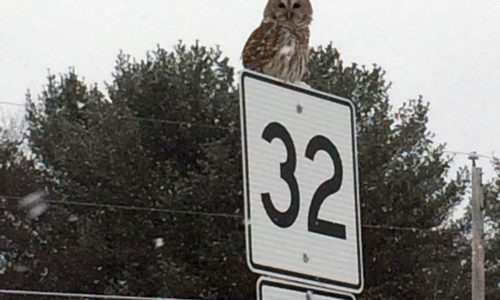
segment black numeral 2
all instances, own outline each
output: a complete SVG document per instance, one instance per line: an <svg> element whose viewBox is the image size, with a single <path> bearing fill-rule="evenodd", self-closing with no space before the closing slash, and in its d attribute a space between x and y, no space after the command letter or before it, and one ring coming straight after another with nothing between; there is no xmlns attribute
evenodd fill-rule
<svg viewBox="0 0 500 300"><path fill-rule="evenodd" d="M305 156L311 160L314 160L314 156L318 151L323 150L327 152L333 160L335 171L334 176L320 185L314 194L310 207L308 219L308 230L314 232L331 236L343 239L346 239L346 229L345 225L340 224L327 221L318 218L319 210L325 199L330 195L339 191L342 183L343 172L341 159L337 149L334 144L323 136L315 136L309 143L307 147Z"/></svg>
<svg viewBox="0 0 500 300"><path fill-rule="evenodd" d="M341 239L346 239L346 225L335 223L323 220L318 217L321 206L326 198L330 195L339 191L341 187L343 175L342 164L338 150L332 142L323 136L318 135L311 139L307 146L305 155L308 159L313 160L316 153L322 150L328 153L333 161L335 172L332 178L322 183L315 192L311 201L308 217L308 231ZM272 202L270 193L262 193L261 195L263 204L267 214L275 225L284 228L290 227L297 219L300 207L300 195L297 181L294 174L296 167L296 150L291 136L284 126L276 122L273 122L266 126L261 137L269 143L276 138L280 139L284 143L287 153L287 161L281 164L281 177L289 186L291 198L290 206L285 212L281 212L276 209Z"/></svg>

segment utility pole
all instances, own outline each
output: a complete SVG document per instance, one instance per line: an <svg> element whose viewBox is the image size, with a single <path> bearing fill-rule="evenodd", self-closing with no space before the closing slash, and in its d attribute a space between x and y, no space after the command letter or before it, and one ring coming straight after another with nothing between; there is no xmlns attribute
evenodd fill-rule
<svg viewBox="0 0 500 300"><path fill-rule="evenodd" d="M472 300L485 300L485 274L484 261L485 257L484 252L483 229L483 218L484 198L482 186L482 169L476 166L476 160L478 159L478 155L474 152L469 155L469 159L472 160L472 196L470 205L472 210Z"/></svg>

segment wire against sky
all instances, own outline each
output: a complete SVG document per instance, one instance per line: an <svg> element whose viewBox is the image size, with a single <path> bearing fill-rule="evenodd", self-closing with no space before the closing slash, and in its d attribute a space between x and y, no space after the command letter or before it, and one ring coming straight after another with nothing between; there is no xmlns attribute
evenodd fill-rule
<svg viewBox="0 0 500 300"><path fill-rule="evenodd" d="M23 104L16 103L12 102L0 101L0 104L5 105L14 106L25 107L25 105Z"/></svg>
<svg viewBox="0 0 500 300"><path fill-rule="evenodd" d="M119 119L134 121L140 121L158 123L172 124L179 125L183 125L189 127L201 127L208 128L226 130L233 131L239 131L239 128L228 126L215 125L192 122L181 121L162 119L149 118L117 115L115 116ZM473 152L459 151L445 150L443 152L455 155L470 156ZM0 105L8 105L13 106L24 107L26 105L12 102L0 101ZM475 153L478 157L485 158L493 160L498 160L499 158L493 155L491 156ZM93 113L85 112L90 115L98 116L98 113Z"/></svg>
<svg viewBox="0 0 500 300"><path fill-rule="evenodd" d="M450 150L446 150L443 152L448 153L455 155L459 155L468 156L474 155L480 158L485 158L495 160L499 159L500 158L493 155L491 156L475 153L477 152L470 152L468 153L464 151L456 151Z"/></svg>
<svg viewBox="0 0 500 300"><path fill-rule="evenodd" d="M228 126L216 125L210 124L206 124L194 122L182 121L162 119L139 117L119 115L115 115L118 119L136 121L142 121L147 122L168 124L177 125L183 125L189 128L192 127L198 127L214 129L218 129L232 131L239 131L239 128ZM0 105L7 105L21 107L25 107L25 105L11 102L0 101ZM100 116L98 113L84 112L85 114L95 116Z"/></svg>

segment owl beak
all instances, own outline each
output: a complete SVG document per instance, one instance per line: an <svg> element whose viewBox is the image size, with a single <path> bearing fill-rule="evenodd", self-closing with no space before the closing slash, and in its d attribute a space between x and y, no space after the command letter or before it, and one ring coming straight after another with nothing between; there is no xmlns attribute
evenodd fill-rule
<svg viewBox="0 0 500 300"><path fill-rule="evenodd" d="M293 16L293 12L289 12L291 11L287 12L286 16L287 18L287 20L291 20Z"/></svg>

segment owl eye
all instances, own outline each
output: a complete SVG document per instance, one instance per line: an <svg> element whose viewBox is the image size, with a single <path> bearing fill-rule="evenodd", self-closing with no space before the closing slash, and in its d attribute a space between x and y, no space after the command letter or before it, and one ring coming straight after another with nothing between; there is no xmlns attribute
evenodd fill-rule
<svg viewBox="0 0 500 300"><path fill-rule="evenodd" d="M285 9L285 5L282 1L278 6L278 7L283 9L284 7Z"/></svg>
<svg viewBox="0 0 500 300"><path fill-rule="evenodd" d="M302 6L298 3L296 3L293 5L293 9L297 9L301 7Z"/></svg>

